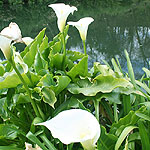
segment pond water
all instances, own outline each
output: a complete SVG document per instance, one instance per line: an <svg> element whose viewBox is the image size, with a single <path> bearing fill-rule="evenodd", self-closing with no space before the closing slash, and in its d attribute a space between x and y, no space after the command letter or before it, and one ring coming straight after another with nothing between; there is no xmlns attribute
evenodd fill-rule
<svg viewBox="0 0 150 150"><path fill-rule="evenodd" d="M102 63L103 59L111 63L111 58L116 57L118 58L124 71L127 70L125 57L124 52L125 48L129 53L135 73L137 78L143 74L142 67L146 67L149 68L150 52L150 4L146 3L137 4L121 6L115 5L111 8L107 7L107 8L100 6L100 4L96 2L87 5L84 1L81 2L74 2L72 5L76 6L79 10L73 14L69 16L68 21L76 21L83 17L89 16L93 17L95 21L89 26L88 34L87 39L87 52L89 55L89 66L91 67L95 61ZM33 38L45 27L47 28L46 33L50 41L58 32L56 21L57 19L53 10L46 6L50 3L29 5L15 5L9 6L5 5L0 7L0 30L7 26L11 22L16 22L19 26L22 32L23 37L28 36ZM83 52L83 48L81 40L78 32L76 28L70 27L69 32L70 37L67 44L67 49L81 51ZM5 58L0 50L0 60ZM23 48L18 44L20 52Z"/></svg>

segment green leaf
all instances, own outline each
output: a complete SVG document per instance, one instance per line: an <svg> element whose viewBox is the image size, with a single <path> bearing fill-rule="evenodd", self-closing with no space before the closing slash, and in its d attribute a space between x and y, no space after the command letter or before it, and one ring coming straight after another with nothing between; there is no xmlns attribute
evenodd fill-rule
<svg viewBox="0 0 150 150"><path fill-rule="evenodd" d="M60 41L58 42L57 42L52 46L51 47L52 51L51 49L50 56L48 57L52 57L52 55L56 54L60 52L61 52L62 46Z"/></svg>
<svg viewBox="0 0 150 150"><path fill-rule="evenodd" d="M77 78L79 76L86 77L88 72L88 61L87 63L88 59L88 56L84 56L80 62L78 64L74 65L74 67L68 72L67 73L68 76L72 78L72 80L76 80L74 79Z"/></svg>
<svg viewBox="0 0 150 150"><path fill-rule="evenodd" d="M42 150L49 150L44 146L43 142L42 144L41 142L33 133L29 131L27 135L25 136L34 143L38 145L38 146L42 148Z"/></svg>
<svg viewBox="0 0 150 150"><path fill-rule="evenodd" d="M0 63L0 76L3 76L5 72L5 70L4 66Z"/></svg>
<svg viewBox="0 0 150 150"><path fill-rule="evenodd" d="M71 80L68 76L54 76L54 79L58 80L56 82L58 83L54 86L51 86L51 89L55 92L56 96L63 90L67 87Z"/></svg>
<svg viewBox="0 0 150 150"><path fill-rule="evenodd" d="M123 130L126 126L132 126L136 124L139 119L139 118L135 113L134 111L130 111L127 115L119 120L118 123L113 123L110 130L110 133L115 134L119 136ZM144 108L140 108L140 109L135 112L141 112L143 109Z"/></svg>
<svg viewBox="0 0 150 150"><path fill-rule="evenodd" d="M48 38L45 34L45 36L39 48L40 53L42 53L47 47L48 49L49 44L48 46Z"/></svg>
<svg viewBox="0 0 150 150"><path fill-rule="evenodd" d="M150 117L149 116L139 112L134 113L139 117L145 120L150 121Z"/></svg>
<svg viewBox="0 0 150 150"><path fill-rule="evenodd" d="M85 55L82 53L74 51L67 50L67 55L68 59L72 60L70 61L75 61L84 57Z"/></svg>
<svg viewBox="0 0 150 150"><path fill-rule="evenodd" d="M61 70L62 66L63 58L63 54L60 54L58 53L54 55L50 58L50 61L51 67L56 68L56 69Z"/></svg>
<svg viewBox="0 0 150 150"><path fill-rule="evenodd" d="M94 64L94 68L95 72L99 72L103 75L106 76L111 75L115 76L115 74L113 70L109 67L106 65L102 65L98 62L95 62Z"/></svg>
<svg viewBox="0 0 150 150"><path fill-rule="evenodd" d="M0 150L24 150L21 148L17 148L17 146L0 146Z"/></svg>
<svg viewBox="0 0 150 150"><path fill-rule="evenodd" d="M6 109L7 111L7 102L6 97L2 98L0 100L0 115L4 120L8 119L8 115Z"/></svg>
<svg viewBox="0 0 150 150"><path fill-rule="evenodd" d="M125 51L125 54L127 61L128 72L132 83L133 83L134 86L136 86L135 80L134 73L130 59L127 51L125 49L124 53Z"/></svg>
<svg viewBox="0 0 150 150"><path fill-rule="evenodd" d="M4 78L0 78L1 82L0 80L0 89L7 88L11 88L16 87L20 84L22 84L21 80L19 78L16 73L12 72L8 72L10 73L5 73L3 77ZM31 77L32 83L31 83L29 79L26 75L26 74L23 73L22 76L26 82L29 86L34 86L31 84L34 83L32 84L36 84L39 80L39 77L36 75L32 73L30 73Z"/></svg>
<svg viewBox="0 0 150 150"><path fill-rule="evenodd" d="M140 132L136 132L131 134L130 134L128 138L128 141L131 142L137 140L141 140L139 133Z"/></svg>
<svg viewBox="0 0 150 150"><path fill-rule="evenodd" d="M115 145L115 150L118 150L122 143L126 137L133 129L138 128L135 126L129 126L125 128L119 137Z"/></svg>
<svg viewBox="0 0 150 150"><path fill-rule="evenodd" d="M34 62L35 56L37 52L38 46L40 46L41 43L45 32L45 29L43 29L35 39L34 41L29 48L29 49L28 53L27 51L23 58L24 62L29 66L27 67L31 67L31 66Z"/></svg>
<svg viewBox="0 0 150 150"><path fill-rule="evenodd" d="M47 103L54 108L54 104L55 104L57 100L55 96L55 92L54 94L53 90L49 89L51 88L45 87L42 89L43 100L46 104Z"/></svg>
<svg viewBox="0 0 150 150"><path fill-rule="evenodd" d="M35 57L34 66L36 73L40 73L38 72L41 71L43 69L48 69L48 64L43 58L39 51L38 50Z"/></svg>
<svg viewBox="0 0 150 150"><path fill-rule="evenodd" d="M37 86L42 86L40 87L45 86L43 87L48 86L55 85L55 83L53 79L53 75L51 74L47 74L45 75L41 78L39 84L38 82Z"/></svg>
<svg viewBox="0 0 150 150"><path fill-rule="evenodd" d="M130 112L131 108L131 104L130 95L123 95L123 105L124 115L126 115Z"/></svg>
<svg viewBox="0 0 150 150"><path fill-rule="evenodd" d="M30 101L30 99L28 95L26 94L21 93L19 94L15 94L13 97L13 103L18 104L22 104L31 102Z"/></svg>
<svg viewBox="0 0 150 150"><path fill-rule="evenodd" d="M125 88L129 86L130 86L131 83L128 81L124 79L118 78L116 78L110 75L108 76L103 76L101 73L100 75L96 77L93 81L94 82L91 82L87 79L80 80L76 83L78 84L70 84L68 88L69 91L74 94L78 94L81 93L85 95L86 96L95 96L98 92L107 93L112 92L115 88L119 87L123 87Z"/></svg>
<svg viewBox="0 0 150 150"><path fill-rule="evenodd" d="M110 103L112 103L121 104L120 97L120 93L110 92L112 93L101 93L96 96L98 99L106 98Z"/></svg>
<svg viewBox="0 0 150 150"><path fill-rule="evenodd" d="M142 147L143 150L149 150L150 148L150 141L149 134L143 122L144 121L139 120L138 122L140 137L141 137Z"/></svg>
<svg viewBox="0 0 150 150"><path fill-rule="evenodd" d="M116 72L120 72L121 73L120 69L117 64L114 58L112 58L111 61L113 65L115 73Z"/></svg>
<svg viewBox="0 0 150 150"><path fill-rule="evenodd" d="M11 139L12 140L16 138L17 136L17 129L14 125L8 124L0 124L0 140L5 139Z"/></svg>
<svg viewBox="0 0 150 150"><path fill-rule="evenodd" d="M142 88L149 94L150 94L150 88L145 84L147 83L143 83L137 80L136 79L136 84L137 84Z"/></svg>
<svg viewBox="0 0 150 150"><path fill-rule="evenodd" d="M116 142L117 141L117 137L115 135L107 133L105 127L103 126L101 126L101 135L99 140L98 141L98 149L101 150L99 149L104 150L113 150Z"/></svg>

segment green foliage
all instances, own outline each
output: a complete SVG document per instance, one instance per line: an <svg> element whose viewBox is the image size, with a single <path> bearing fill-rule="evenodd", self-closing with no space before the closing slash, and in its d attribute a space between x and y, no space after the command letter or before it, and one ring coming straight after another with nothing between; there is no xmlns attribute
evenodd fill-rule
<svg viewBox="0 0 150 150"><path fill-rule="evenodd" d="M26 47L20 54L23 61L28 67L28 72L25 73L20 65L15 64L22 79L18 75L8 61L3 61L0 65L1 70L0 75L0 149L25 149L25 142L39 145L43 150L52 149L66 149L66 146L62 144L59 140L53 138L49 131L43 127L34 125L37 123L48 120L56 115L61 111L73 108L80 108L94 113L98 120L101 126L101 135L97 143L97 149L111 150L128 149L134 149L138 146L141 149L150 149L150 139L149 135L150 131L150 107L149 96L150 92L149 85L150 70L143 68L147 76L139 80L135 80L132 65L129 57L127 51L124 52L127 60L128 73L124 74L119 63L118 59L112 58L112 69L106 61L104 66L96 61L91 69L88 68L88 57L81 53L69 50L67 49L65 63L63 57L63 48L62 33L60 33L54 37L52 41L49 42L48 38L45 34L45 29L43 29L37 36L31 44ZM74 144L67 147L72 147L72 150L82 148L81 144ZM64 35L67 43L67 33L70 26L66 26Z"/></svg>

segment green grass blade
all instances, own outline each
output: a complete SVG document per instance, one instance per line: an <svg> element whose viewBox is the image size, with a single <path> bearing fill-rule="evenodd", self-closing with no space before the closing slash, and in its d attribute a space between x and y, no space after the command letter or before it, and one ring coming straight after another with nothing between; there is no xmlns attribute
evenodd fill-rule
<svg viewBox="0 0 150 150"><path fill-rule="evenodd" d="M22 148L18 148L14 146L0 146L0 150L25 150Z"/></svg>
<svg viewBox="0 0 150 150"><path fill-rule="evenodd" d="M143 121L139 120L138 122L140 137L141 137L142 149L143 150L149 150L150 148L150 143L149 134L146 129L145 124L144 126Z"/></svg>
<svg viewBox="0 0 150 150"><path fill-rule="evenodd" d="M123 95L123 103L124 115L126 115L130 112L131 108L130 95Z"/></svg>
<svg viewBox="0 0 150 150"><path fill-rule="evenodd" d="M121 66L117 57L115 57L116 60L118 65L121 72L123 73Z"/></svg>
<svg viewBox="0 0 150 150"><path fill-rule="evenodd" d="M38 145L38 146L42 148L42 150L48 150L44 145L44 144L40 142L40 141L33 133L29 131L27 135L25 136L34 143Z"/></svg>
<svg viewBox="0 0 150 150"><path fill-rule="evenodd" d="M121 72L114 58L112 58L111 61L113 65L115 73L116 72Z"/></svg>
<svg viewBox="0 0 150 150"><path fill-rule="evenodd" d="M138 113L135 113L137 116L145 120L150 121L150 117L142 113L136 112Z"/></svg>
<svg viewBox="0 0 150 150"><path fill-rule="evenodd" d="M134 73L130 59L127 51L125 49L124 53L125 51L125 54L127 61L128 72L130 77L131 81L136 88L135 78Z"/></svg>
<svg viewBox="0 0 150 150"><path fill-rule="evenodd" d="M126 137L133 129L138 128L135 126L129 126L125 128L119 137L117 141L115 146L115 150L118 150L122 143Z"/></svg>

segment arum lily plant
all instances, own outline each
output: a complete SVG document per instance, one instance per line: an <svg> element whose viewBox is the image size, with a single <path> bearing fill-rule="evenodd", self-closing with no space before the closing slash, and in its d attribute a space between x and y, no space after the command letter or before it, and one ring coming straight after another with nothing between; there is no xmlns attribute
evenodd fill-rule
<svg viewBox="0 0 150 150"><path fill-rule="evenodd" d="M86 17L84 18L83 18L76 22L68 22L69 25L71 25L75 26L78 30L80 34L80 36L83 42L84 50L85 56L86 54L86 45L85 44L87 33L88 28L89 24L91 24L94 20L94 19L90 17Z"/></svg>
<svg viewBox="0 0 150 150"><path fill-rule="evenodd" d="M5 27L0 33L0 35L4 36L11 40L15 42L23 42L22 39L21 31L19 27L16 23L12 22L11 22L8 27Z"/></svg>
<svg viewBox="0 0 150 150"><path fill-rule="evenodd" d="M63 32L66 22L67 18L71 12L73 14L74 11L77 11L77 8L73 6L72 7L68 5L66 5L63 3L58 3L56 4L52 4L48 6L51 7L55 12L58 19L57 21L58 27L61 33L62 32Z"/></svg>
<svg viewBox="0 0 150 150"><path fill-rule="evenodd" d="M56 138L57 138L63 143L67 145L68 144L79 142L81 143L85 150L94 150L96 146L96 143L100 135L100 126L96 118L89 112L85 110L79 109L70 109L72 110L67 110L60 113L55 117L48 121L42 123L36 124L39 125L43 125L47 127L51 132L53 137Z"/></svg>
<svg viewBox="0 0 150 150"><path fill-rule="evenodd" d="M0 48L2 51L5 57L5 58L9 60L11 56L10 43L11 45L11 39L9 39L4 36L0 35Z"/></svg>
<svg viewBox="0 0 150 150"><path fill-rule="evenodd" d="M23 42L20 28L19 27L16 23L13 23L11 22L8 27L4 28L0 33L0 47L7 60L8 60L14 69L18 76L22 82L30 98L32 105L37 116L40 116L37 108L35 103L34 102L31 98L31 93L25 81L17 68L15 64L15 62L13 59L12 61L11 50L11 43L12 41L17 42ZM28 69L26 64L24 64L22 58L17 57L15 58L20 58L16 60L16 62L18 62L23 65L24 72L26 73ZM26 39L25 37L24 41L26 42L27 37ZM18 55L17 53L13 55Z"/></svg>
<svg viewBox="0 0 150 150"><path fill-rule="evenodd" d="M66 53L66 46L64 33L63 33L65 26L67 18L71 12L73 14L74 11L77 11L77 8L73 6L66 5L63 3L59 3L55 4L52 4L48 6L51 7L55 12L58 19L57 22L58 27L63 36L63 50L64 48L63 53L63 57L62 68L65 69L65 65Z"/></svg>

